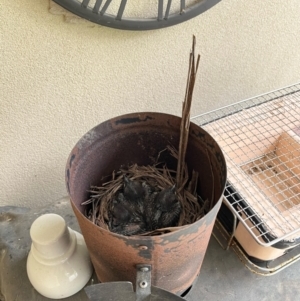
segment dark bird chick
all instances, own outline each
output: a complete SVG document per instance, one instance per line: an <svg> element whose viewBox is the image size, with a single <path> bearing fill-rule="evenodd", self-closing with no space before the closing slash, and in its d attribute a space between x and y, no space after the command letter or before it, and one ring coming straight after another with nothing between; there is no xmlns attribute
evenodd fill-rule
<svg viewBox="0 0 300 301"><path fill-rule="evenodd" d="M163 190L157 194L155 202L156 204L157 210L161 212L161 213L158 220L158 227L161 228L176 226L181 210L181 206L179 201L176 195L176 190L175 185L171 187Z"/></svg>
<svg viewBox="0 0 300 301"><path fill-rule="evenodd" d="M157 192L153 192L145 202L144 204L145 206L144 214L144 218L146 226L146 230L149 231L151 231L156 229L159 227L158 223L161 215L161 211L158 207L156 203L156 201L158 193Z"/></svg>
<svg viewBox="0 0 300 301"><path fill-rule="evenodd" d="M135 180L131 180L127 177L124 174L124 194L125 198L133 201L137 201L138 199L143 198L146 192L145 189L145 187L143 187L142 182Z"/></svg>
<svg viewBox="0 0 300 301"><path fill-rule="evenodd" d="M145 210L145 205L148 201L152 192L151 186L149 185L144 181L132 180L128 179L128 177L124 176L124 195L125 199L129 202L131 206L135 207L135 210L138 210L140 214L143 214Z"/></svg>
<svg viewBox="0 0 300 301"><path fill-rule="evenodd" d="M112 230L123 224L128 224L131 218L131 216L130 211L126 208L122 202L118 202L117 200L114 200L111 212L111 221L110 226Z"/></svg>
<svg viewBox="0 0 300 301"><path fill-rule="evenodd" d="M137 205L129 201L124 197L123 193L119 193L116 199L114 199L111 210L111 215L110 230L113 232L124 235L136 235L145 232L144 222L142 217L137 209Z"/></svg>

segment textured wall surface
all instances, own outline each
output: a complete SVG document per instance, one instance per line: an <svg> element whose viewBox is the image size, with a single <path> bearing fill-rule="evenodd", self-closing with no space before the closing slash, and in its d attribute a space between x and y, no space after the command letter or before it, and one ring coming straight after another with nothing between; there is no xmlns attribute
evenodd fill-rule
<svg viewBox="0 0 300 301"><path fill-rule="evenodd" d="M259 94L298 82L300 78L300 0L283 1L279 0L224 0L205 13L191 20L176 26L156 31L138 32L120 31L84 22L73 23L65 22L63 16L49 13L49 0L33 0L21 1L1 0L1 40L0 139L0 205L40 206L66 195L64 180L65 164L71 148L84 133L97 124L114 116L135 111L158 111L180 115L182 101L184 96L189 53L193 33L197 38L197 49L202 55L200 70L195 89L192 115L200 113Z"/></svg>

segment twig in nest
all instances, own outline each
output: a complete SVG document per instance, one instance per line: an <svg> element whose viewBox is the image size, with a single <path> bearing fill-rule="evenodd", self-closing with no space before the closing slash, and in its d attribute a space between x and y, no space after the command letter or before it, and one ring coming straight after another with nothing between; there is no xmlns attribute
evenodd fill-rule
<svg viewBox="0 0 300 301"><path fill-rule="evenodd" d="M190 113L192 98L195 82L197 72L200 60L200 56L199 53L195 62L195 48L196 40L194 35L193 40L192 50L190 54L189 61L189 65L187 81L186 92L182 110L182 117L180 129L180 135L179 150L178 159L176 180L177 192L179 192L184 188L181 184L183 181L183 176L185 165L185 160L186 152L188 141L190 121Z"/></svg>
<svg viewBox="0 0 300 301"><path fill-rule="evenodd" d="M213 206L214 200L214 176L212 166L211 159L207 149L206 148L206 152L208 159L210 167L211 174L212 180L212 195L209 207L208 209L211 210Z"/></svg>

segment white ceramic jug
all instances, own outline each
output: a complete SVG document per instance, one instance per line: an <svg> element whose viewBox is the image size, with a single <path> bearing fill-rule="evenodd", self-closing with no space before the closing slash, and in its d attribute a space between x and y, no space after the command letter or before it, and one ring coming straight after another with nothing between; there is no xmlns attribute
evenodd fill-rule
<svg viewBox="0 0 300 301"><path fill-rule="evenodd" d="M32 241L31 249L28 256L27 263L27 273L30 281L34 288L41 294L46 297L54 299L66 298L76 293L83 288L90 278L93 270L87 249L82 235L66 226L65 220L60 216L56 214L46 214L37 218L33 223L30 230L30 234Z"/></svg>

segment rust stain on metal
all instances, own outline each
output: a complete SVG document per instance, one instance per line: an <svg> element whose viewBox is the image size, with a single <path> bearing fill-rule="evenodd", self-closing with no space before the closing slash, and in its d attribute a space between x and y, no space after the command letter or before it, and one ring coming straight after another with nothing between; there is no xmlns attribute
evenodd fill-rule
<svg viewBox="0 0 300 301"><path fill-rule="evenodd" d="M90 253L97 276L101 282L116 281L129 281L135 284L136 270L136 264L152 264L152 284L177 294L184 292L188 287L192 285L199 273L211 234L215 219L220 206L226 179L226 164L222 153L216 142L202 129L191 123L191 134L187 151L187 163L190 168L199 171L198 193L205 199L212 197L212 185L208 175L211 175L210 166L206 159L208 150L211 156L215 180L214 195L214 206L205 216L193 224L182 227L176 231L158 236L124 236L112 233L95 225L84 216L85 207L80 204L88 198L88 190L91 184L96 185L101 185L104 176L111 174L113 170L117 170L122 166L136 163L140 165L153 164L153 158L169 144L178 145L179 137L180 117L158 113L134 113L112 119L99 125L93 129L91 135L86 134L84 139L75 146L69 157L66 170L66 182L71 200L71 204L76 216ZM171 160L168 164L173 164Z"/></svg>

